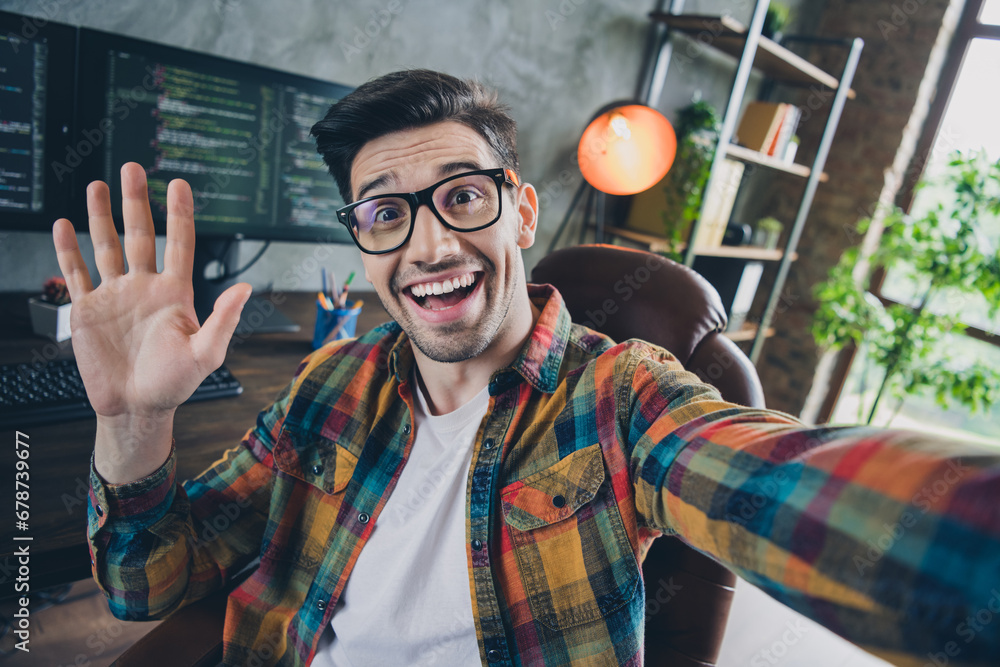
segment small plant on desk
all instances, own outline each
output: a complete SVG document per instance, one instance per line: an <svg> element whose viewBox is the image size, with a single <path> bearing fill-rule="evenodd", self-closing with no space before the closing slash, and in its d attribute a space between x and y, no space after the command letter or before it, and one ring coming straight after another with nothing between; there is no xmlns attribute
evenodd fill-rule
<svg viewBox="0 0 1000 667"><path fill-rule="evenodd" d="M70 338L70 312L71 306L69 293L65 280L61 277L51 277L44 283L42 295L38 298L30 298L28 302L33 331L38 335L50 338L60 342Z"/></svg>
<svg viewBox="0 0 1000 667"><path fill-rule="evenodd" d="M71 300L65 279L57 275L46 280L43 286L42 300L57 306L68 304Z"/></svg>

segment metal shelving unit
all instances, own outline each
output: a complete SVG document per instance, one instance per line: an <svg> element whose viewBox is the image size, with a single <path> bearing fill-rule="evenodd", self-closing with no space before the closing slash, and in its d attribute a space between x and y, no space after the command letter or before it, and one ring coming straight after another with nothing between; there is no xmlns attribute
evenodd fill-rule
<svg viewBox="0 0 1000 667"><path fill-rule="evenodd" d="M856 95L850 88L864 44L862 39L844 40L816 39L812 41L847 46L849 50L845 65L839 77L827 73L778 43L760 35L769 4L768 0L757 0L749 26L745 26L730 17L683 14L683 0L672 0L667 11L656 11L649 15L662 28L642 94L647 104L655 105L663 88L672 54L672 38L675 33L710 37L699 41L709 47L737 58L738 62L723 120L705 192L709 192L723 162L727 158L754 164L805 179L805 188L785 246L777 251L750 248L702 249L689 245L685 247L684 262L690 267L698 255L735 257L778 262L777 273L758 326L751 331L741 329L740 339L752 341L749 358L756 364L766 337L773 334L772 319L792 262L819 183L829 179L823 171L846 100ZM835 91L816 156L810 165L790 164L734 144L733 139L752 69L761 72L768 80L802 86L819 85ZM605 233L656 248L657 238L611 226ZM688 238L696 238L701 219L692 225Z"/></svg>

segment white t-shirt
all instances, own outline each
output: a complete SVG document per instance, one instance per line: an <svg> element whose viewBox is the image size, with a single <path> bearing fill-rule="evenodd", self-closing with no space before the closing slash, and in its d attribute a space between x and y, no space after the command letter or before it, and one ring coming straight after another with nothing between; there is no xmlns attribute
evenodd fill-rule
<svg viewBox="0 0 1000 667"><path fill-rule="evenodd" d="M441 416L431 415L418 383L414 382L416 432L411 454L349 578L330 623L332 630L324 632L312 667L330 667L478 665L480 661L471 601L466 544L466 490L475 437L488 407L489 397L487 386L459 409Z"/></svg>

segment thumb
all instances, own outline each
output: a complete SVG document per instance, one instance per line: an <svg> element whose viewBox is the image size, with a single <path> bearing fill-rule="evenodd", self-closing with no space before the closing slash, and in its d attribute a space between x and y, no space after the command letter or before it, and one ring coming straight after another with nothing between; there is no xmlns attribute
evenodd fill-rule
<svg viewBox="0 0 1000 667"><path fill-rule="evenodd" d="M204 368L213 370L222 365L231 338L239 322L242 310L253 290L248 283L239 283L230 287L217 298L212 312L198 332L192 336L192 346L195 359Z"/></svg>

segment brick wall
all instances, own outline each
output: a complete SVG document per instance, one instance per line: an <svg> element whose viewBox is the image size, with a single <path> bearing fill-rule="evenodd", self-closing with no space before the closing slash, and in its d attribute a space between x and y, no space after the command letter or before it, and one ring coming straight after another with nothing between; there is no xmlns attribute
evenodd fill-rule
<svg viewBox="0 0 1000 667"><path fill-rule="evenodd" d="M813 343L810 328L815 305L811 292L814 285L823 280L846 248L862 241L855 231L856 222L873 211L878 201L893 202L900 178L910 162L948 41L964 0L896 0L892 1L828 0L817 23L817 34L825 37L864 38L865 46L853 86L858 98L848 101L826 167L831 179L819 187L799 245L799 258L792 266L774 322L777 334L765 344L758 365L769 407L812 418L805 406L825 397L827 378L817 372L822 354ZM802 181L783 176L774 178L761 197L762 208L791 225L803 187ZM823 129L825 110L817 113L799 128L804 160L811 160ZM841 72L847 50L817 47L810 59L831 72ZM808 99L810 92L798 92L800 105Z"/></svg>

